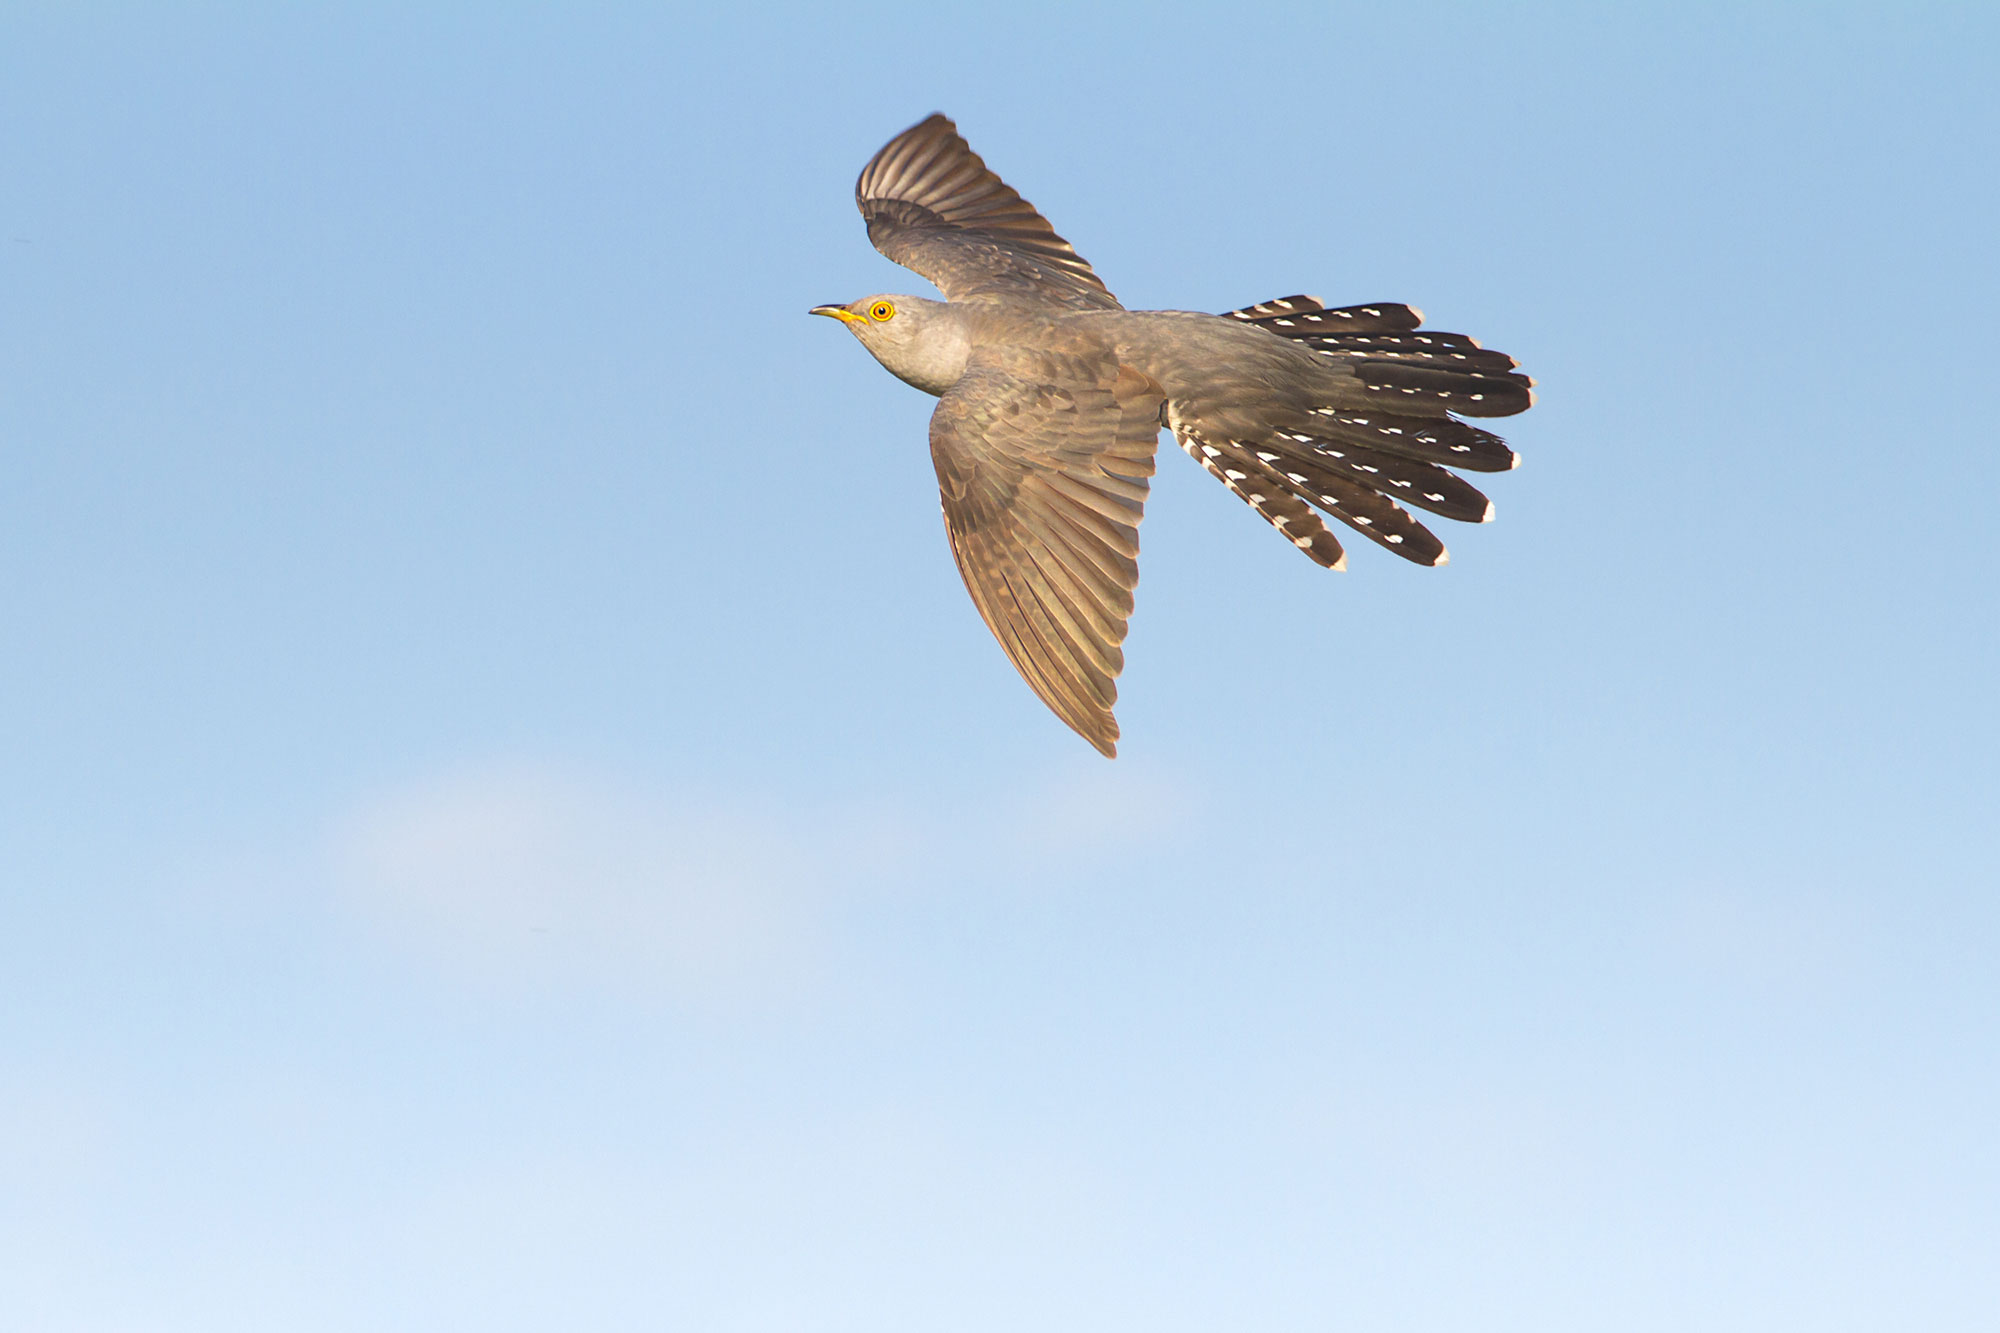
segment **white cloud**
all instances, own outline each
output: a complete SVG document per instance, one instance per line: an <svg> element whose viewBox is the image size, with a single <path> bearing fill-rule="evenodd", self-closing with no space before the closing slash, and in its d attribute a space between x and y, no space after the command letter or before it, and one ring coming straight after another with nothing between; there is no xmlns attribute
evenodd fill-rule
<svg viewBox="0 0 2000 1333"><path fill-rule="evenodd" d="M505 983L540 977L573 981L580 973L609 984L730 1001L818 984L855 909L888 895L952 893L969 880L990 893L996 883L1028 887L1064 882L1070 872L1168 837L1176 808L1163 784L1139 774L1070 770L1050 783L947 806L851 800L809 805L675 793L550 765L517 763L460 769L380 793L336 823L332 859L341 900L374 930L467 976Z"/></svg>
<svg viewBox="0 0 2000 1333"><path fill-rule="evenodd" d="M345 898L377 926L478 974L584 970L611 980L706 994L775 983L810 970L823 935L829 893L892 868L904 854L897 830L878 819L757 809L694 797L644 792L544 766L510 765L447 774L385 793L343 820L335 839L336 874Z"/></svg>

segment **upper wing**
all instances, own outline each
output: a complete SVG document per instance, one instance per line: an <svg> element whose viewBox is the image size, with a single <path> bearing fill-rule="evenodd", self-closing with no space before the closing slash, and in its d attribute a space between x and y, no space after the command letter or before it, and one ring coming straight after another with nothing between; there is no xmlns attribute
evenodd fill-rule
<svg viewBox="0 0 2000 1333"><path fill-rule="evenodd" d="M996 295L1038 298L1078 309L1118 309L1119 305L1083 258L1023 199L989 170L943 114L935 114L893 139L874 156L857 180L856 198L872 243L886 256L931 280L952 301Z"/></svg>
<svg viewBox="0 0 2000 1333"><path fill-rule="evenodd" d="M1114 755L1119 730L1112 712L1137 573L1137 530L1154 465L1162 398L1158 384L1109 357L1020 352L976 356L966 375L940 399L929 432L949 539L962 577L982 617L1025 680L1060 718L1107 756Z"/></svg>

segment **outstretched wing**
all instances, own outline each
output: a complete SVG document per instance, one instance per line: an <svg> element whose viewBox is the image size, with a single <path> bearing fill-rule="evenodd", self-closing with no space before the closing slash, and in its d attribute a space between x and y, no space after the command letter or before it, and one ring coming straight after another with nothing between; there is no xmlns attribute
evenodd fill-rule
<svg viewBox="0 0 2000 1333"><path fill-rule="evenodd" d="M989 170L943 114L934 114L893 139L874 156L857 180L856 197L872 243L886 256L928 278L953 302L998 295L1034 298L1081 310L1121 308L1091 268L1033 207Z"/></svg>
<svg viewBox="0 0 2000 1333"><path fill-rule="evenodd" d="M980 614L1025 680L1062 720L1109 757L1120 732L1113 714L1122 649L1137 580L1138 528L1154 464L1162 400L1160 386L1109 357L1014 351L976 355L965 376L940 399L929 432L949 539L960 572Z"/></svg>

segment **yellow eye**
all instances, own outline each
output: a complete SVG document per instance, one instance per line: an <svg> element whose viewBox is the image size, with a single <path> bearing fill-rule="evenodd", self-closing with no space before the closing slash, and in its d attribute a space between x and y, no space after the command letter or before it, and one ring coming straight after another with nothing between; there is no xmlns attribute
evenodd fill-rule
<svg viewBox="0 0 2000 1333"><path fill-rule="evenodd" d="M892 303L885 301L878 301L871 306L868 313L871 318L878 322L885 322L892 318L896 312Z"/></svg>

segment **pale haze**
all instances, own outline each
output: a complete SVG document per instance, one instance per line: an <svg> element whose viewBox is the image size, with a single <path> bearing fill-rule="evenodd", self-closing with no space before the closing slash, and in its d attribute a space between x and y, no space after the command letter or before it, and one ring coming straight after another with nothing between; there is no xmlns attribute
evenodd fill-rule
<svg viewBox="0 0 2000 1333"><path fill-rule="evenodd" d="M0 1203L0 1327L34 1333L612 1330L1185 1333L1988 1330L2000 1315L2000 625L1994 504L2000 11L1979 5L857 7L24 5L0 14ZM1496 426L1525 462L1490 479L1496 522L1440 526L1452 564L1423 570L1355 541L1345 574L1319 570L1167 442L1149 508L1112 763L1042 707L980 624L947 551L924 429L931 406L809 306L931 287L870 249L851 196L856 172L891 135L940 109L1132 307L1221 310L1301 291L1338 303L1400 300L1521 359L1541 402Z"/></svg>

